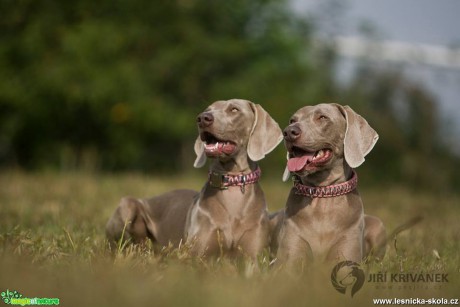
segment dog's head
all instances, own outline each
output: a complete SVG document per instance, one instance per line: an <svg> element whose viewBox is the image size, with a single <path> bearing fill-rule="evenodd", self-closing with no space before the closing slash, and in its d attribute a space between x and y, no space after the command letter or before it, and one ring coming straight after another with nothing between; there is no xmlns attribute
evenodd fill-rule
<svg viewBox="0 0 460 307"><path fill-rule="evenodd" d="M314 106L307 106L300 109L292 116L288 125L283 132L286 148L288 152L288 160L286 169L283 176L283 180L287 180L290 173L294 173L302 177L323 170L330 169L344 160L352 168L356 168L364 162L364 158L372 149L378 139L378 135L370 126L365 119L356 113L348 106L343 106L336 104L321 104Z"/></svg>
<svg viewBox="0 0 460 307"><path fill-rule="evenodd" d="M222 161L227 161L239 154L247 154L252 161L257 161L262 159L278 145L282 141L283 137L282 132L279 126L261 106L246 100L235 99L224 101L217 101L212 104L203 112L197 116L198 134L194 147L197 157L193 166L198 168L203 166L206 162L206 158L216 158Z"/></svg>

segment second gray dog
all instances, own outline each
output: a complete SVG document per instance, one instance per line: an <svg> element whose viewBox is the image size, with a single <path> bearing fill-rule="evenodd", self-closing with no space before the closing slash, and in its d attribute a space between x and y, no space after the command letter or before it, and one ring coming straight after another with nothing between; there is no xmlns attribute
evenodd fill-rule
<svg viewBox="0 0 460 307"><path fill-rule="evenodd" d="M287 201L285 209L272 217L277 239L274 245L278 245L277 256L278 263L291 265L295 263L307 264L313 261L330 261L349 260L357 262L362 261L364 256L372 252L378 257L384 257L386 234L382 223L378 218L364 215L362 201L357 189L357 173L353 170L364 162L364 158L372 149L378 139L378 135L363 118L348 107L335 104L319 104L321 105L303 107L291 117L289 126L284 130L285 143L288 153L288 161L283 179L287 180L292 173L294 177L294 184Z"/></svg>

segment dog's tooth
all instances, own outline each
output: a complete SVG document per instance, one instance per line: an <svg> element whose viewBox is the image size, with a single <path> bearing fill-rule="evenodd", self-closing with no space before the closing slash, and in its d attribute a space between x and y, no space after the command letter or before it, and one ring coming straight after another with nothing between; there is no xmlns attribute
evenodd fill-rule
<svg viewBox="0 0 460 307"><path fill-rule="evenodd" d="M312 160L315 160L321 158L323 155L324 157L324 150L320 150L316 152Z"/></svg>

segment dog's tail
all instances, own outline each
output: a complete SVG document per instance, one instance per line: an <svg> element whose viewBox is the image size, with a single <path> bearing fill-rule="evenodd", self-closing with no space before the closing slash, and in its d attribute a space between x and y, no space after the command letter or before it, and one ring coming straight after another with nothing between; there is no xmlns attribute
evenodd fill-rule
<svg viewBox="0 0 460 307"><path fill-rule="evenodd" d="M386 248L387 244L395 240L398 234L414 226L422 221L423 217L419 215L412 218L395 228L389 235L386 235L382 224L380 227L381 231L378 231L379 235L371 238L367 238L365 243L366 247L366 251L367 257L366 261L373 258L377 260L382 260L386 252Z"/></svg>
<svg viewBox="0 0 460 307"><path fill-rule="evenodd" d="M419 215L414 217L402 224L397 227L392 231L390 235L387 236L387 242L393 241L397 236L400 233L414 226L419 223L423 220L423 216Z"/></svg>

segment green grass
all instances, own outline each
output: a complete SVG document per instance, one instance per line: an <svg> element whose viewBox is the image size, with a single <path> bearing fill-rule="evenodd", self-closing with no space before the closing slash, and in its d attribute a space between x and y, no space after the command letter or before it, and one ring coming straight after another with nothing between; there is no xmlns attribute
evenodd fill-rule
<svg viewBox="0 0 460 307"><path fill-rule="evenodd" d="M431 298L460 298L460 205L460 197L455 195L436 195L428 193L415 193L401 187L360 189L366 212L381 217L390 231L413 216L424 215L423 222L397 236L388 246L388 251L384 260L367 266L367 272L410 273L449 273L449 283L392 284L393 289L376 288L380 284L366 283L353 299L336 292L329 281L331 267L322 267L300 276L292 276L283 272L276 272L267 266L270 260L266 254L260 257L261 272L249 277L245 275L242 263L223 258L208 262L190 257L186 248L154 250L150 246L140 247L129 246L114 256L109 251L104 235L105 224L121 197L127 195L142 197L158 194L176 187L200 189L203 182L202 177L191 176L160 178L132 174L118 175L61 174L51 173L33 174L8 172L0 174L0 291L16 290L26 297L58 297L62 306L115 306L138 305L165 306L274 306L358 305L372 306L372 298L406 298L410 297ZM270 211L283 207L291 184L263 178L261 184L265 191Z"/></svg>

